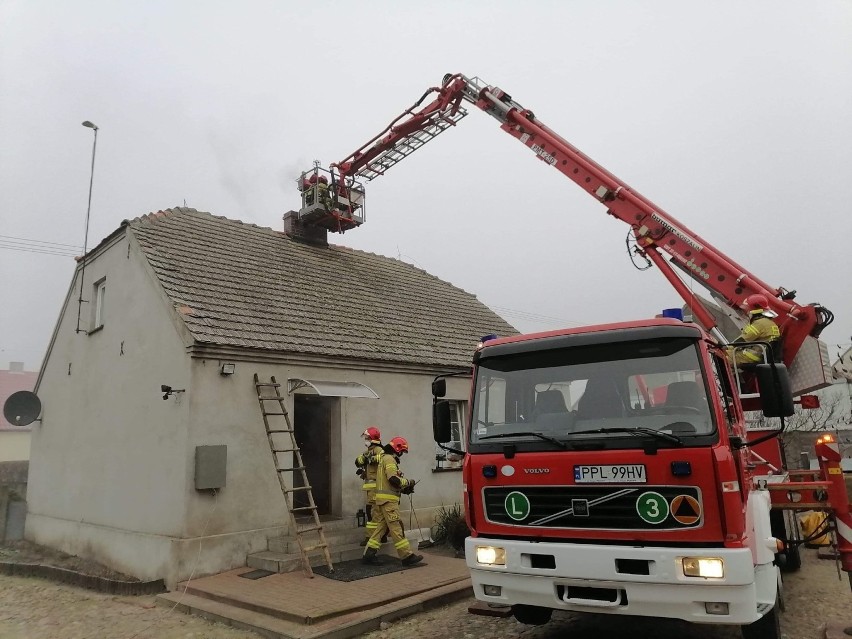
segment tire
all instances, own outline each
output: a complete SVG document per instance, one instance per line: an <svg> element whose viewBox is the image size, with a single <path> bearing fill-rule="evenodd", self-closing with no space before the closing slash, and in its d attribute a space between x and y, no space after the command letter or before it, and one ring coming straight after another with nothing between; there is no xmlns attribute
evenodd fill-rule
<svg viewBox="0 0 852 639"><path fill-rule="evenodd" d="M802 562L799 545L788 545L784 552L779 554L779 567L783 573L791 573L800 570Z"/></svg>
<svg viewBox="0 0 852 639"><path fill-rule="evenodd" d="M552 614L552 609L528 605L518 604L513 606L512 612L517 621L524 624L531 625L543 625L550 621Z"/></svg>
<svg viewBox="0 0 852 639"><path fill-rule="evenodd" d="M798 571L802 564L800 553L799 542L801 537L794 516L788 511L772 510L770 514L770 522L772 535L785 542L785 550L776 554L776 564L783 573L790 573Z"/></svg>
<svg viewBox="0 0 852 639"><path fill-rule="evenodd" d="M780 591L776 598L776 603L771 610L756 622L741 627L741 631L743 639L782 639L780 623L781 609L783 605Z"/></svg>

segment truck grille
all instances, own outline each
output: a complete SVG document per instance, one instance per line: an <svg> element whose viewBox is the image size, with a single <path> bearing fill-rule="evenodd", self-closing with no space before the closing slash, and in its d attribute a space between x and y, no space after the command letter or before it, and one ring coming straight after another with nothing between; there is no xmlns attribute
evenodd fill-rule
<svg viewBox="0 0 852 639"><path fill-rule="evenodd" d="M647 485L638 486L610 486L506 486L485 488L483 492L486 516L490 522L498 524L544 528L592 529L600 530L658 530L696 528L702 525L702 502L698 487Z"/></svg>

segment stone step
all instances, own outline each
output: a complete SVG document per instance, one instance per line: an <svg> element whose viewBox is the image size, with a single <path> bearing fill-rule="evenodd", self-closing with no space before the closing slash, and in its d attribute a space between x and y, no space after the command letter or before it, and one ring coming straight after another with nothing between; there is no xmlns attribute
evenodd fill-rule
<svg viewBox="0 0 852 639"><path fill-rule="evenodd" d="M271 538L269 550L251 554L247 556L247 566L282 573L302 569L301 556L295 541L288 540L286 544L274 544L277 548L282 546L283 550L274 550ZM333 564L360 558L363 554L365 548L358 543L363 539L363 532L347 543L329 544L329 553ZM417 551L421 539L428 539L429 529L406 530L406 536L413 551ZM312 566L320 566L325 564L324 554L320 551L313 551L309 554ZM381 546L379 553L395 557L397 553L393 544L389 541Z"/></svg>
<svg viewBox="0 0 852 639"><path fill-rule="evenodd" d="M284 553L272 551L262 551L247 556L247 566L270 571L284 573L302 569L302 562L300 553ZM362 556L364 548L355 543L329 548L329 554L333 564L358 558ZM325 557L321 551L315 551L309 554L310 562L313 567L325 565Z"/></svg>
<svg viewBox="0 0 852 639"><path fill-rule="evenodd" d="M347 545L360 542L365 536L365 529L356 527L326 530L324 526L324 535L327 542L332 549L336 546ZM285 554L298 553L299 549L298 544L293 536L285 536L281 537L273 537L269 539L267 549L271 551ZM318 542L319 538L316 530L303 534L303 542L307 545L312 545Z"/></svg>
<svg viewBox="0 0 852 639"><path fill-rule="evenodd" d="M354 528L328 531L324 530L326 541L331 549L342 546L360 543L365 538L366 532L365 528L352 527ZM286 536L284 537L273 537L268 540L267 550L278 553L291 554L300 552L298 544L294 537ZM428 527L418 529L406 530L406 536L411 544L430 539L431 531ZM318 534L313 531L304 535L303 542L308 546L318 542Z"/></svg>
<svg viewBox="0 0 852 639"><path fill-rule="evenodd" d="M278 639L293 639L304 634L305 624L279 618L239 606L183 592L169 592L157 596L156 601L157 605L170 607L180 612L194 615L238 629L254 632L263 637Z"/></svg>

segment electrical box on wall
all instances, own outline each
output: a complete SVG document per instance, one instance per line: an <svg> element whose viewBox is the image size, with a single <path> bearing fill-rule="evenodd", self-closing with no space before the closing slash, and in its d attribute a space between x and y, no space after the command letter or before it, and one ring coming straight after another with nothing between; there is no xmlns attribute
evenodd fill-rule
<svg viewBox="0 0 852 639"><path fill-rule="evenodd" d="M196 490L220 489L226 486L227 445L208 445L206 446L197 446L195 450L195 486Z"/></svg>

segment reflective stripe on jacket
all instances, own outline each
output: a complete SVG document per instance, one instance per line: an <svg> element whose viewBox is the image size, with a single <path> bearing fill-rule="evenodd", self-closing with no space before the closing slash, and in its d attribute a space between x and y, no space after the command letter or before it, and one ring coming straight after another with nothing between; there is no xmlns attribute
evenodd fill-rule
<svg viewBox="0 0 852 639"><path fill-rule="evenodd" d="M739 340L750 342L758 341L771 343L779 340L781 335L779 327L770 319L766 317L759 317L747 325L742 331ZM736 350L736 362L739 364L753 364L760 363L763 359L762 352L756 348L742 348Z"/></svg>
<svg viewBox="0 0 852 639"><path fill-rule="evenodd" d="M362 485L362 490L369 492L376 489L376 476L378 467L378 463L368 461L371 459L380 459L384 453L382 445L373 443L367 448L365 452L360 455L356 458L356 465L366 470L366 476Z"/></svg>
<svg viewBox="0 0 852 639"><path fill-rule="evenodd" d="M764 317L760 317L749 324L743 329L741 337L747 342L758 341L764 341L771 342L780 338L780 330L776 324L771 319Z"/></svg>
<svg viewBox="0 0 852 639"><path fill-rule="evenodd" d="M376 489L375 498L378 505L390 502L399 502L401 491L410 481L405 479L399 470L395 456L390 454L384 454L379 461L376 479ZM398 488L393 486L390 481L391 476L399 478L400 483Z"/></svg>

